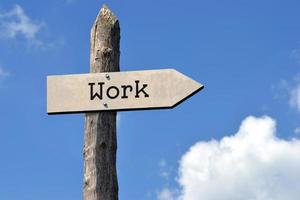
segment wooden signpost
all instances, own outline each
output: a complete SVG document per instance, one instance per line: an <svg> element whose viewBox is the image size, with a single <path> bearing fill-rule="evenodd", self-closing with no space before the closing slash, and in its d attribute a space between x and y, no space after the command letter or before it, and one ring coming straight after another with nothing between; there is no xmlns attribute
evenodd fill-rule
<svg viewBox="0 0 300 200"><path fill-rule="evenodd" d="M118 200L118 185L116 167L116 154L117 148L116 125L116 111L126 110L145 109L172 108L202 89L203 85L172 69L155 70L124 72L119 72L119 57L120 31L118 19L115 16L106 6L103 6L98 15L91 31L91 39L90 74L84 74L73 75L47 76L47 114L75 113L85 113L85 138L83 151L84 163L84 177L83 200Z"/></svg>

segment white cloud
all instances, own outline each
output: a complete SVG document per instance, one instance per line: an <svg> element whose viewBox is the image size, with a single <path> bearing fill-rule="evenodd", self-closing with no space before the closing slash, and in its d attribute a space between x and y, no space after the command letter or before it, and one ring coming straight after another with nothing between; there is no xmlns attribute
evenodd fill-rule
<svg viewBox="0 0 300 200"><path fill-rule="evenodd" d="M157 198L159 200L176 200L175 193L168 188L164 188L163 190L158 193Z"/></svg>
<svg viewBox="0 0 300 200"><path fill-rule="evenodd" d="M274 93L274 98L279 100L280 99L288 102L290 106L300 112L300 74L296 74L290 81L285 80L281 80L278 84L273 86L272 88Z"/></svg>
<svg viewBox="0 0 300 200"><path fill-rule="evenodd" d="M20 5L15 5L13 9L9 11L5 12L0 12L0 36L3 38L11 38L13 39L19 36L21 36L25 38L32 43L36 44L41 45L41 41L37 38L37 36L41 29L43 25L42 23L36 22L35 22L26 15L23 9Z"/></svg>
<svg viewBox="0 0 300 200"><path fill-rule="evenodd" d="M161 159L159 162L160 172L160 176L167 180L168 181L170 175L172 170L170 166L169 167L165 159Z"/></svg>
<svg viewBox="0 0 300 200"><path fill-rule="evenodd" d="M161 159L158 164L159 166L159 174L163 179L165 182L165 187L161 190L157 192L157 199L160 200L175 200L176 195L178 192L178 191L174 189L172 190L168 187L169 183L169 179L171 175L172 171L172 167L169 165L165 159Z"/></svg>
<svg viewBox="0 0 300 200"><path fill-rule="evenodd" d="M290 90L290 100L289 102L291 106L295 108L300 112L300 84L297 84L295 87Z"/></svg>
<svg viewBox="0 0 300 200"><path fill-rule="evenodd" d="M273 95L274 93L274 98L278 100L283 99L289 98L290 84L287 80L282 80L284 79L280 80L277 84L273 85L272 84Z"/></svg>
<svg viewBox="0 0 300 200"><path fill-rule="evenodd" d="M180 188L180 192L175 198L172 192L168 193L169 189L162 190L160 200L198 200L200 199L211 200L299 200L300 192L300 140L294 139L287 141L276 137L276 122L271 118L267 116L259 118L250 116L243 121L238 132L234 135L222 138L220 141L214 140L206 142L199 142L192 146L186 154L181 157L179 170L178 181Z"/></svg>

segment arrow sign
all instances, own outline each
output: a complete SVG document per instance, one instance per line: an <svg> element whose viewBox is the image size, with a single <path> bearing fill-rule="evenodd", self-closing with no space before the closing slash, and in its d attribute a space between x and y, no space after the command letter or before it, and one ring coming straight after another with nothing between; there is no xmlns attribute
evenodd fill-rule
<svg viewBox="0 0 300 200"><path fill-rule="evenodd" d="M134 71L126 72L94 73L73 75L47 76L47 114L72 113L96 111L115 110L151 109L166 108L170 108L174 107L203 88L203 85L195 81L173 69L165 69L161 70Z"/></svg>

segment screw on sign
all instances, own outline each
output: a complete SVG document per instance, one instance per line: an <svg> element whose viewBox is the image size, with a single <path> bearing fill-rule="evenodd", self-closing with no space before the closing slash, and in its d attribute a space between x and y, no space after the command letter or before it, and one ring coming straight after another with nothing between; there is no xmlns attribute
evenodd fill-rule
<svg viewBox="0 0 300 200"><path fill-rule="evenodd" d="M173 69L171 69L119 72L119 59L120 29L118 20L112 12L104 5L98 15L91 31L91 38L90 73L86 74L65 75L51 76L47 76L47 114L77 113L85 113L85 138L83 151L84 161L84 183L83 194L84 200L118 200L118 185L116 167L116 152L117 148L116 125L116 111L143 109L151 109L172 108L196 93L201 90L204 86L179 72Z"/></svg>

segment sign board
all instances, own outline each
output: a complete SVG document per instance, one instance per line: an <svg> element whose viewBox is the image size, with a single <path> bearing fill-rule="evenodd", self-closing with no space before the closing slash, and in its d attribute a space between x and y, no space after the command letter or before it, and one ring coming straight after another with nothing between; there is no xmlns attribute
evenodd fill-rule
<svg viewBox="0 0 300 200"><path fill-rule="evenodd" d="M170 108L175 106L192 95L201 90L204 86L173 69L165 69L161 70L132 71L126 72L95 73L72 75L47 76L47 114L74 113L96 111L119 110L147 109Z"/></svg>

